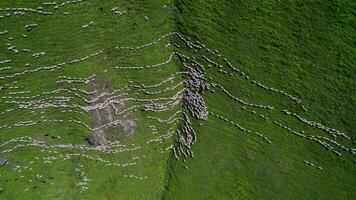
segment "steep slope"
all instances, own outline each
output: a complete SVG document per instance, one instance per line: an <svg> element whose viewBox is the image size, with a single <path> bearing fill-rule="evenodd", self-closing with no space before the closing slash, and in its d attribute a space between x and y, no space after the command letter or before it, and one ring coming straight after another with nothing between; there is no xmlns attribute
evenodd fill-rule
<svg viewBox="0 0 356 200"><path fill-rule="evenodd" d="M352 187L356 184L355 157L355 91L354 27L352 1L321 1L302 3L295 1L207 1L169 0L113 1L77 0L52 2L19 0L21 1L0 1L0 75L0 199L261 199L353 199L356 195Z"/></svg>
<svg viewBox="0 0 356 200"><path fill-rule="evenodd" d="M172 161L163 199L354 199L356 194L352 188L355 183L354 144L355 94L354 55L355 48L352 38L355 34L352 5L351 1L319 1L315 2L279 1L195 1L175 0L175 16L178 31L200 41L208 48L218 50L215 56L207 51L199 52L200 56L207 55L219 65L207 63L207 74L213 77L212 81L221 85L232 95L247 102L273 106L273 111L244 105L231 99L219 86L215 92L204 95L209 112L214 113L203 126L196 123L196 129L199 139L193 147L195 158L184 164L189 170L184 169L181 162ZM254 81L258 82L270 88L281 90L301 100L306 110L282 93L266 90ZM255 134L247 134L230 124L229 120L266 137L271 143ZM330 127L346 133L351 139L335 137L322 127ZM322 124L315 127L308 125L292 115L286 115L285 109L298 115L302 118ZM232 70L221 57L228 58L231 63L239 72Z"/></svg>

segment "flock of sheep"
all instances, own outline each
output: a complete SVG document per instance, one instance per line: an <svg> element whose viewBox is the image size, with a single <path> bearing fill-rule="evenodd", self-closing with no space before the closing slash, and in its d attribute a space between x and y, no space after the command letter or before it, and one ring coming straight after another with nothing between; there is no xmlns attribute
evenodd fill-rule
<svg viewBox="0 0 356 200"><path fill-rule="evenodd" d="M299 137L318 143L329 150L341 156L340 149L355 155L356 149L348 147L335 140L325 136L315 136L293 130L281 122L273 120L269 116L258 113L259 110L268 111L277 110L272 106L249 102L240 98L221 83L215 82L214 75L223 76L227 79L239 76L258 88L283 95L297 104L305 111L307 111L300 99L284 91L267 86L251 78L242 71L234 66L231 62L216 50L209 49L199 41L195 41L178 32L172 32L161 36L157 40L134 47L114 47L115 51L141 51L167 40L174 38L166 47L173 46L175 51L163 62L141 66L113 66L110 70L114 73L123 71L138 73L142 70L153 70L169 66L173 62L180 66L181 70L174 73L157 83L143 84L133 80L129 80L126 86L107 92L102 92L93 98L94 93L99 92L88 88L89 84L96 81L96 75L85 77L73 77L62 75L58 76L57 80L48 83L56 85L56 89L45 91L32 91L36 88L22 84L23 79L41 73L60 73L62 69L78 64L84 63L90 59L96 59L102 55L105 50L100 50L83 57L79 57L55 64L34 68L28 63L24 66L30 68L18 72L8 65L13 62L12 58L0 60L0 104L6 105L5 110L0 110L0 119L6 119L15 116L25 119L13 123L0 120L0 132L10 133L19 130L32 130L22 128L39 126L64 125L68 124L82 128L89 134L99 130L105 131L114 127L122 126L123 119L127 119L139 112L150 113L146 120L153 121L149 127L152 131L152 136L148 137L142 144L124 144L120 141L107 141L101 146L92 146L88 144L52 143L43 139L26 136L16 137L0 143L0 160L6 157L11 157L11 153L19 149L31 147L47 153L51 156L36 157L30 162L15 166L12 170L18 173L20 178L25 179L25 171L32 171L32 165L41 162L45 165L78 157L102 163L106 167L118 167L123 168L135 166L143 162L146 156L141 154L121 163L114 162L104 158L105 156L135 152L155 144L161 145L159 153L171 151L176 159L186 161L188 157L194 158L194 144L197 140L199 133L195 131L192 120L209 121L209 116L233 127L238 131L252 134L268 144L274 142L263 133L242 126L235 120L229 119L217 110L210 110L206 100L206 92L219 95L224 95L240 105L243 111L247 108L252 109L251 113L266 121L271 121L276 125ZM79 120L77 116L90 116L93 111L106 109L113 106L116 119L96 127L84 121ZM342 132L304 118L295 113L283 110L285 114L295 117L303 123L327 133L334 138L341 137L351 141L351 137ZM90 180L84 168L80 163L75 169L81 181L76 184L81 192L85 192L90 184ZM11 13L6 17L19 12L33 12L43 15L52 15L52 12L45 12L41 6L36 9L26 8L0 8L0 12ZM44 3L43 6L52 6L55 10L69 4L84 2L84 0L74 0L61 3L53 2ZM124 178L139 180L146 180L148 176L140 174L122 174ZM52 111L58 111L74 118L51 118L46 115ZM46 55L45 50L32 54L33 59L40 59ZM27 182L44 178L41 173L34 177L28 177ZM9 42L8 50L14 53L19 53L15 46ZM29 33L31 29L40 25L34 23L24 26ZM115 7L111 11L120 16L126 13ZM81 26L85 30L96 23L92 21ZM0 33L0 37L13 34L5 29ZM162 120L159 113L171 113L168 118ZM176 138L176 145L166 141L172 138ZM59 140L61 136L51 135L52 139ZM167 93L175 93L168 97L162 95ZM11 158L5 164L11 164ZM311 166L309 161L303 162ZM10 37L11 42L17 41ZM32 51L27 48L24 52ZM102 70L107 73L107 68ZM29 191L28 187L23 191ZM72 150L71 152L61 150Z"/></svg>

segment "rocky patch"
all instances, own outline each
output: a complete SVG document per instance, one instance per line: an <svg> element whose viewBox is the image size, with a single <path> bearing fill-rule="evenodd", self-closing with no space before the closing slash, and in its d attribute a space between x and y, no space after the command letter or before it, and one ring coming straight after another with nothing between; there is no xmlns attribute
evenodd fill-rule
<svg viewBox="0 0 356 200"><path fill-rule="evenodd" d="M117 114L124 109L125 105L120 96L115 95L115 91L111 92L108 83L101 83L97 80L91 81L90 89L92 92L91 100L90 102L92 122L93 134L86 138L87 142L93 146L99 146L104 145L108 142L109 138L116 138L128 137L132 135L136 132L137 126L136 122L133 120L128 120ZM109 137L109 129L104 128L113 123L118 124L118 126L110 127L110 134L114 134L113 136Z"/></svg>

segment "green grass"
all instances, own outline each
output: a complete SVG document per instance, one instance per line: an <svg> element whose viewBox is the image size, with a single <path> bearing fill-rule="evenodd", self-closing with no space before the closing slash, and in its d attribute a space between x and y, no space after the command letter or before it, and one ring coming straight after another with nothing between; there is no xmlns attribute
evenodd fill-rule
<svg viewBox="0 0 356 200"><path fill-rule="evenodd" d="M222 75L212 71L215 82L221 83L235 95L251 102L272 105L279 110L287 108L305 117L345 132L355 137L355 92L354 58L355 46L352 38L355 34L353 4L349 1L316 1L312 2L284 1L227 1L223 2L215 1L193 2L178 0L176 16L178 30L197 39L206 44L208 48L218 50L252 78L260 81L268 86L281 89L302 99L309 112L304 112L284 97L258 89L241 78L232 78L228 80ZM219 91L218 95L205 95L209 110L224 115L243 126L259 131L271 140L273 144L267 144L252 135L247 135L229 126L224 126L210 118L204 126L197 126L199 140L193 148L196 157L187 164L190 170L185 170L180 162L172 162L169 181L163 196L166 199L353 199L356 195L351 187L355 184L355 166L353 162L354 156L345 155L341 158L327 151L318 145L296 137L277 127L270 122L266 122L251 114L250 109L242 110L240 105L232 102ZM286 118L281 113L254 109L272 119L282 121L295 130L304 130L309 134L326 134L301 124L294 119ZM318 170L304 164L303 159L318 163L325 170ZM355 146L346 141L347 146Z"/></svg>
<svg viewBox="0 0 356 200"><path fill-rule="evenodd" d="M132 157L146 155L135 166L123 168L109 166L81 157L76 157L63 161L59 159L50 164L44 164L41 158L54 155L33 147L20 148L6 155L9 159L9 164L0 168L0 187L4 188L0 195L0 199L155 199L189 200L212 199L356 199L354 187L356 183L355 156L338 149L344 155L339 157L315 143L297 137L272 123L273 120L280 121L295 130L303 130L308 134L328 136L325 132L309 127L279 111L288 109L306 118L339 130L356 138L355 73L355 4L350 0L338 1L334 0L305 2L297 1L238 1L234 0L214 1L161 0L157 1L142 0L106 1L94 0L50 10L56 15L42 17L33 13L19 17L13 16L0 20L0 31L9 30L9 35L0 35L0 60L11 59L10 71L0 71L0 76L8 75L25 70L73 60L103 50L103 54L52 72L34 73L11 79L0 80L0 86L16 81L34 94L44 91L51 91L58 87L55 82L60 75L83 78L96 74L100 84L108 81L111 91L126 86L129 79L139 84L156 84L183 68L177 60L161 68L135 71L116 70L112 66L141 66L166 61L174 50L195 57L208 54L201 51L197 53L191 51L182 44L182 48L164 47L172 39L168 38L153 46L140 51L114 50L115 46L138 46L155 40L168 32L177 31L200 41L211 49L217 49L236 66L252 78L268 86L281 89L301 99L307 108L307 113L287 98L258 88L239 76L225 76L213 68L207 68L207 74L233 94L246 101L274 106L274 111L248 107L244 110L239 103L234 102L220 90L203 94L209 111L222 115L246 128L260 132L273 142L268 144L255 135L243 132L209 114L208 122L193 121L194 128L198 135L198 140L192 148L196 158L176 161L170 151L160 154L159 150L177 142L175 137L161 143L145 145L146 139L155 138L148 126L154 124L161 132L173 126L161 124L147 118L155 113L149 112L135 112L127 117L137 120L139 126L135 135L122 140L122 144L135 144L143 147L137 151L108 155L97 153L87 153L93 156L99 155L104 159L119 163L129 162ZM51 123L13 129L0 129L0 143L25 135L54 144L70 143L83 144L90 131L78 125ZM49 119L75 119L91 124L90 116L86 114L62 113L57 108L41 109L46 113L34 115L29 111L15 111L0 117L0 126L27 120L40 120L42 115ZM74 169L81 164L90 181L88 190L81 194L76 184L82 179ZM38 7L43 1L20 1L0 1L0 7ZM25 48L33 49L30 53L21 52L17 55L7 52L5 44L11 35L18 50ZM112 14L111 9L117 6L128 13L120 17ZM149 177L144 180L122 178L126 174L135 174ZM173 111L156 114L164 120L181 107L177 107ZM355 148L355 144L347 140L335 139L347 147ZM25 32L24 26L31 23L39 24L30 32ZM18 173L13 170L17 165L33 167ZM324 168L320 170L304 164L305 159ZM0 105L0 112L13 107L3 101ZM32 53L45 51L46 55L40 58L32 58ZM91 21L96 23L85 31L80 27ZM173 96L176 90L152 97ZM75 150L58 149L58 153L75 153ZM130 94L138 98L148 98L140 94ZM9 91L2 90L0 96L7 96ZM259 114L268 116L269 120L260 119ZM82 100L76 99L70 102L83 104ZM172 86L179 82L180 78L172 83L166 84ZM88 87L77 84L77 88L88 89ZM65 88L74 86L64 84L59 86ZM37 173L43 175L43 179L36 178ZM21 33L28 34L28 38L22 38ZM223 63L221 59L215 57L216 62ZM31 63L30 67L24 67L24 63ZM45 135L62 137L54 139ZM144 16L149 16L149 21L144 20ZM134 105L131 101L126 107Z"/></svg>
<svg viewBox="0 0 356 200"><path fill-rule="evenodd" d="M31 53L21 53L17 55L10 53L3 46L0 55L1 60L12 59L11 70L0 75L12 74L19 71L65 62L91 54L100 50L105 51L101 55L87 60L86 62L69 65L57 71L40 73L35 73L18 78L18 84L24 86L34 94L44 91L50 91L59 87L54 83L60 75L83 78L96 74L100 82L108 81L112 90L120 88L125 85L129 79L143 80L147 83L154 83L175 71L174 63L148 77L150 72L135 74L112 69L113 66L142 65L167 59L170 54L170 50L166 48L158 48L136 53L114 50L114 46L134 46L151 41L172 30L170 22L172 16L169 9L164 9L163 5L172 3L168 1L149 2L145 1L89 1L78 4L70 5L52 11L56 15L43 17L29 13L23 17L10 17L1 21L0 28L9 30L10 34L0 37L1 44L5 44L9 35L15 38L13 43L20 49L25 48L33 49ZM51 156L37 148L30 149L24 148L8 154L9 164L1 168L0 186L5 190L0 194L0 199L155 199L160 198L163 188L166 168L165 164L170 152L160 154L158 149L167 147L173 141L169 140L161 144L145 145L139 150L131 152L109 155L100 155L105 159L120 163L128 162L132 157L145 155L146 157L138 161L138 165L130 168L106 167L101 163L78 157L64 161L59 159L50 164L43 164L43 161L35 161L32 165L32 171L15 172L11 170L17 165L24 166L36 157ZM50 144L73 143L86 144L85 139L90 133L84 127L51 123L23 128L1 130L0 141L4 142L12 138L28 135L34 138L43 140ZM42 115L50 119L76 119L91 124L89 115L60 113L60 109L41 109L46 113L33 117L29 111L15 111L4 116L1 120L1 124L12 124L22 120L39 120ZM128 144L141 144L149 138L155 137L145 125L151 122L143 118L150 113L137 114L129 117L140 121L138 133L121 143ZM79 188L75 185L81 180L74 170L80 163L90 180L89 189L83 194L79 194ZM0 7L38 7L43 1L9 1L0 3ZM28 34L28 38L23 38L24 26L30 23L39 24ZM53 185L38 182L35 174L41 174L47 179L53 176ZM128 13L121 17L112 14L111 9L117 5ZM124 174L131 174L150 177L146 180L140 180L124 178ZM45 51L46 55L37 59L32 58L32 53ZM90 22L94 20L95 24L86 30L82 30L81 26ZM0 107L2 111L12 106L1 103ZM65 150L58 150L59 153L74 153L77 151ZM52 136L60 136L62 139L52 139L44 134ZM16 79L1 81L1 84L8 83ZM31 63L31 67L22 67L27 62ZM64 88L69 88L75 85L60 85ZM71 102L82 104L84 103L77 99ZM149 21L144 20L145 15L150 17ZM87 89L78 83L76 87ZM161 130L166 126L156 126ZM6 91L2 91L2 95L7 95ZM66 11L70 15L62 15ZM89 154L95 156L94 152ZM107 73L102 72L107 69Z"/></svg>

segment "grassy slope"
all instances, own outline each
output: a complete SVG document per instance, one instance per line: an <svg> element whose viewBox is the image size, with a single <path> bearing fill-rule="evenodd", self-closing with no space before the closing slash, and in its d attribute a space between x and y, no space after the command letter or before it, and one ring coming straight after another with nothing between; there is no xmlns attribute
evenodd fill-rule
<svg viewBox="0 0 356 200"><path fill-rule="evenodd" d="M45 91L56 89L55 81L59 75L84 78L96 74L100 81L108 81L112 90L119 88L127 84L128 79L147 84L155 84L177 70L174 63L157 72L148 71L140 73L131 73L112 70L112 66L121 66L132 65L136 66L159 62L167 59L172 50L163 46L167 43L161 43L156 47L135 53L114 51L114 46L136 46L156 39L162 35L172 31L170 10L162 7L171 4L170 0L153 2L143 1L123 1L119 2L113 1L90 1L73 5L67 5L57 10L51 9L56 15L43 17L33 14L28 14L22 17L11 17L1 20L0 30L6 29L11 33L0 37L1 44L6 43L9 36L15 37L14 42L18 49L28 48L35 52L46 51L46 56L34 60L30 53L20 53L16 55L7 52L5 46L1 46L0 59L12 59L11 70L8 74L25 70L24 64L30 62L32 68L63 62L68 62L73 59L82 57L102 49L104 53L99 56L54 72L35 73L16 79L19 85L23 85L34 94ZM51 165L36 161L32 166L32 171L24 170L18 173L12 170L16 165L25 166L37 156L42 157L51 156L46 152L42 152L35 148L24 148L7 155L11 163L1 169L0 185L4 190L0 195L1 199L154 199L160 198L163 185L166 160L168 153L160 154L159 149L165 147L173 141L169 141L161 144L153 144L133 153L105 156L102 158L121 163L129 161L132 157L146 155L145 159L136 166L126 168L104 167L102 163L91 161L81 158L64 161L55 161ZM12 138L26 135L43 140L49 143L73 143L86 144L84 139L90 132L79 126L56 124L44 124L26 128L8 129L1 129L0 141L4 142ZM142 144L150 138L154 137L146 125L153 122L144 120L148 113L129 116L140 121L140 127L136 135L122 143L129 143ZM73 119L81 120L90 124L90 119L88 115L58 113L58 109L43 109L45 117L49 119ZM9 124L25 120L40 120L40 115L32 116L29 111L20 111L7 115L0 120L2 124ZM76 185L80 180L79 175L73 169L81 163L90 181L88 190L83 194L79 194L79 189ZM43 1L25 1L1 1L0 7L39 7ZM28 38L22 38L21 34L25 32L23 26L32 23L37 23L38 27L28 34ZM150 177L146 180L139 180L123 178L124 173ZM128 13L121 17L114 15L110 10L116 6ZM96 23L87 30L82 30L81 26L91 21ZM36 173L44 176L47 184L36 179ZM53 139L43 136L48 133L62 139ZM1 110L7 109L11 105L1 104ZM149 21L144 20L145 15L150 17ZM12 80L1 81L2 85ZM103 70L108 68L108 72L104 74ZM2 91L2 95L6 95L6 91ZM58 151L62 153L74 151ZM48 183L54 181L54 186ZM164 126L156 125L160 129ZM23 192L26 187L29 191ZM67 16L62 14L68 12ZM24 174L24 178L19 177Z"/></svg>
<svg viewBox="0 0 356 200"><path fill-rule="evenodd" d="M216 72L210 72L216 81L221 83L239 97L255 103L264 103L272 105L279 109L287 108L313 120L348 133L355 137L355 73L355 56L355 46L352 38L355 34L355 25L352 1L316 1L305 3L294 1L212 1L194 1L176 0L175 4L177 8L176 16L178 30L200 40L212 49L217 49L251 77L269 86L281 89L301 98L309 111L304 112L281 96L259 90L239 78L226 79ZM270 123L259 120L249 112L241 109L239 105L230 101L226 96L208 94L206 97L209 110L226 116L237 121L243 126L259 131L271 140L272 144L268 145L251 135L246 135L228 126L222 126L220 121L212 118L203 126L198 126L198 143L193 147L196 157L188 163L189 170L185 170L179 162L173 162L166 191L163 196L164 199L352 199L356 197L353 187L356 183L355 165L351 161L355 158L347 155L340 158L317 145L291 135ZM323 134L279 113L266 111L266 115L275 120L283 121L295 130L304 130L308 133ZM302 160L309 160L322 166L325 170L317 170L304 164Z"/></svg>
<svg viewBox="0 0 356 200"><path fill-rule="evenodd" d="M22 71L24 63L31 62L33 67L70 60L103 49L106 54L57 72L30 75L18 82L27 86L32 92L55 89L56 76L88 77L94 73L101 79L108 80L113 89L120 88L130 79L147 83L155 83L177 70L175 63L157 72L143 71L139 73L113 71L103 73L109 66L138 65L160 62L167 59L172 49L164 49L165 42L156 47L135 53L113 51L113 46L140 45L173 30L171 20L175 18L178 30L202 41L209 47L218 49L237 66L261 82L282 89L303 99L309 111L305 113L281 96L259 90L237 77L228 79L211 70L213 77L238 96L255 103L267 103L281 109L286 107L314 120L351 134L355 127L353 120L355 116L355 77L350 72L354 70L354 56L352 6L346 1L335 3L325 2L300 4L290 1L277 2L271 1L255 2L237 1L196 1L192 3L182 0L175 0L176 12L174 16L162 5L172 5L172 1L104 1L91 1L78 5L71 5L57 11L59 15L51 17L40 17L33 15L17 18L11 17L0 23L0 31L5 28L10 31L18 48L30 48L36 51L46 51L47 55L34 61L30 56L8 54L4 46L0 52L0 60L9 58L15 60L12 71ZM349 157L339 158L315 145L290 135L269 122L262 122L248 110L242 111L240 105L233 103L225 95L206 94L209 110L223 114L245 126L259 131L274 141L269 146L254 136L246 135L212 118L202 126L196 125L199 140L193 148L196 157L187 163L189 170L183 168L182 163L173 161L170 169L164 178L167 154L157 155L157 150L162 146L151 146L131 155L111 156L104 157L117 162L127 161L130 157L145 154L148 159L131 169L105 168L102 164L80 159L46 165L35 162L32 173L26 172L26 180L34 179L37 173L54 177L55 186L36 182L32 184L29 192L22 192L29 185L10 169L17 164L21 165L32 160L34 156L49 156L38 150L19 150L10 156L11 166L2 169L0 183L4 190L0 195L8 199L157 199L161 197L165 177L167 182L163 199L351 199L356 196L351 186L355 184L355 168ZM50 143L59 142L42 136L46 133L63 137L60 142L83 143L88 131L78 126L51 125L1 131L0 142L25 134L43 139ZM80 195L75 185L79 180L73 169L79 163L83 164L90 180L89 189L84 195ZM150 121L143 120L148 113L139 113L130 117L140 119L139 134L129 139L126 143L142 143L152 134L145 127ZM294 128L307 130L311 133L322 134L278 113L256 110L275 119L284 121ZM36 118L28 113L18 112L1 120L2 124ZM37 7L40 1L1 2L0 7ZM126 174L138 172L150 176L148 181L139 181L116 178ZM21 37L24 25L35 22L39 24L26 40ZM116 5L129 12L120 19L109 11ZM71 118L54 110L46 110L46 118ZM319 171L304 164L302 160L309 160L321 165L325 170ZM96 24L87 31L81 30L81 26L93 20ZM91 123L88 116L79 115L75 118ZM1 43L5 43L8 36L0 36ZM1 110L7 109L7 105L0 105ZM145 15L150 17L149 21L143 20ZM62 12L70 12L65 17Z"/></svg>

